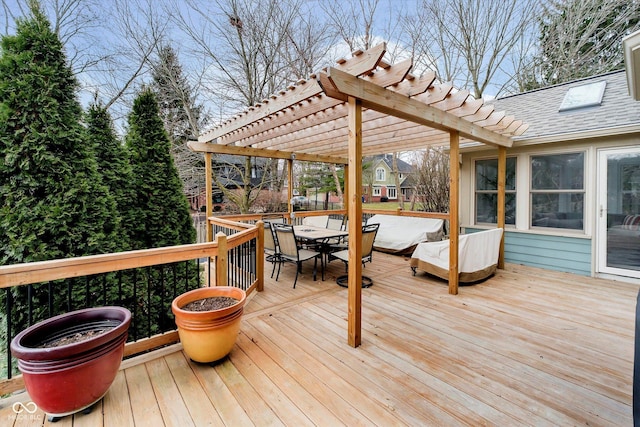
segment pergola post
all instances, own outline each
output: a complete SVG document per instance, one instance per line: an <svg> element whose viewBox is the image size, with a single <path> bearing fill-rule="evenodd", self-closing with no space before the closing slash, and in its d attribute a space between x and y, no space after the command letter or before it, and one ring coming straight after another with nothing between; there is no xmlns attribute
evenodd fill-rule
<svg viewBox="0 0 640 427"><path fill-rule="evenodd" d="M498 189L497 198L497 227L503 229L503 232L499 250L499 255L497 268L504 269L504 248L505 236L504 232L505 226L505 222L506 196L505 192L506 188L506 147L499 146L498 149L498 176L497 191Z"/></svg>
<svg viewBox="0 0 640 427"><path fill-rule="evenodd" d="M449 233L450 244L449 247L449 294L458 295L459 273L459 253L458 249L459 245L459 133L456 131L450 131L450 186L449 219L450 228Z"/></svg>
<svg viewBox="0 0 640 427"><path fill-rule="evenodd" d="M286 222L293 223L293 206L291 203L293 196L293 184L294 186L293 177L293 159L289 158L291 159L287 159L287 163L288 183L289 183L287 191L287 202L289 217Z"/></svg>
<svg viewBox="0 0 640 427"><path fill-rule="evenodd" d="M212 153L208 152L204 152L205 162L205 190L206 198L205 202L206 206L206 217L205 221L206 227L206 242L213 242L213 230L209 223L208 218L212 216L213 209L212 208L212 185L213 187L212 177L213 173L212 168Z"/></svg>
<svg viewBox="0 0 640 427"><path fill-rule="evenodd" d="M344 167L344 179L343 200L343 209L347 209L349 197L349 188L348 181L349 171L349 167L347 163Z"/></svg>
<svg viewBox="0 0 640 427"><path fill-rule="evenodd" d="M360 243L362 239L362 202L361 198L362 184L362 104L360 100L353 97L348 97L348 177L347 181L348 195L347 210L349 219L348 223L349 243L348 282L348 344L353 347L358 347L361 343L361 315L362 273L362 248Z"/></svg>

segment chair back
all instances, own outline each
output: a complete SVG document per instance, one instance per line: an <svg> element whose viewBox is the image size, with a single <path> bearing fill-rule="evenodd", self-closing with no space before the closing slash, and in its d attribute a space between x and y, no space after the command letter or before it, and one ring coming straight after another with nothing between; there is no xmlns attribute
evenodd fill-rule
<svg viewBox="0 0 640 427"><path fill-rule="evenodd" d="M265 251L272 253L276 253L276 245L273 228L270 222L266 221L264 224L264 247Z"/></svg>
<svg viewBox="0 0 640 427"><path fill-rule="evenodd" d="M281 255L289 258L297 260L298 258L298 248L294 231L293 226L288 224L282 224L276 223L271 225L274 227L276 239L280 250Z"/></svg>
<svg viewBox="0 0 640 427"><path fill-rule="evenodd" d="M370 224L362 226L362 255L363 259L371 256L373 249L374 241L380 224Z"/></svg>
<svg viewBox="0 0 640 427"><path fill-rule="evenodd" d="M302 225L307 225L324 228L327 228L327 224L329 217L328 215L321 215L319 216L314 216L304 217L302 220Z"/></svg>
<svg viewBox="0 0 640 427"><path fill-rule="evenodd" d="M326 228L332 230L342 230L342 227L344 219L336 218L329 218L327 224Z"/></svg>

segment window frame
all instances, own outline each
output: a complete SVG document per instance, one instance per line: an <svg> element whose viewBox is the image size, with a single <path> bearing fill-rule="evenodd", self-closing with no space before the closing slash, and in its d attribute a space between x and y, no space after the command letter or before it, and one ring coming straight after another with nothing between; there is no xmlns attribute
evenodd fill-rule
<svg viewBox="0 0 640 427"><path fill-rule="evenodd" d="M532 230L545 230L554 231L586 233L587 211L586 205L587 203L587 182L586 177L588 162L588 153L586 149L580 150L544 152L532 153L528 155L528 205L529 209L527 221L528 228ZM533 189L533 183L534 177L533 162L535 158L541 157L578 155L582 154L582 189L573 188L559 189ZM582 227L578 228L570 227L557 227L534 224L534 194L580 194L582 197Z"/></svg>
<svg viewBox="0 0 640 427"><path fill-rule="evenodd" d="M386 169L382 167L378 167L377 169L376 167L375 174L376 182L385 182L386 180ZM383 178L379 178L380 175ZM382 173L379 175L380 171Z"/></svg>
<svg viewBox="0 0 640 427"><path fill-rule="evenodd" d="M387 189L387 195L388 199L398 200L397 199L397 190L395 186L388 186ZM392 197L391 192L395 193L394 194Z"/></svg>
<svg viewBox="0 0 640 427"><path fill-rule="evenodd" d="M495 195L497 204L497 197L498 191L496 179L496 189L484 190L478 190L477 166L479 162L496 161L496 171L497 169L497 157L474 158L473 175L473 223L476 225L485 225L489 224L494 225L498 222L490 222L478 221L478 194L484 194ZM514 162L513 172L514 170L514 180L512 189L505 188L505 200L509 195L513 195L514 201L514 209L513 222L504 223L506 224L504 225L515 226L517 222L517 218L518 208L517 204L518 178L518 156L515 155L507 157L507 162L512 158ZM497 213L497 205L495 208Z"/></svg>

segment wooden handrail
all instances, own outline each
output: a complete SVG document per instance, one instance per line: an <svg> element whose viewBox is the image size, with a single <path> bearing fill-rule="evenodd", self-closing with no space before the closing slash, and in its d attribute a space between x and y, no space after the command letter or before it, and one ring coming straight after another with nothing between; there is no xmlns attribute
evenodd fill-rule
<svg viewBox="0 0 640 427"><path fill-rule="evenodd" d="M216 217L216 222L239 232L229 236L220 233L217 241L213 242L140 250L37 262L0 266L0 289L97 274L203 258L213 258L218 264L216 270L216 283L227 283L226 268L227 251L255 239L259 240L262 232L262 223L255 225L238 223L225 219L221 220ZM127 343L125 349L125 356L135 355L165 345L178 342L178 336L176 330L162 334ZM25 388L21 375L0 381L0 395L14 392ZM248 293L254 290L263 291L264 274L263 267L257 271L256 281L247 288ZM261 248L260 241L255 247ZM256 255L263 253L256 251ZM256 265L263 265L259 261Z"/></svg>

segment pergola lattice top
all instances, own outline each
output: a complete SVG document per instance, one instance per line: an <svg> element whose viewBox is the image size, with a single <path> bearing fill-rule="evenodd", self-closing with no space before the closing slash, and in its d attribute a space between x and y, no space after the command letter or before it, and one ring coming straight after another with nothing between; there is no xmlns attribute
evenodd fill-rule
<svg viewBox="0 0 640 427"><path fill-rule="evenodd" d="M306 80L302 80L201 135L198 142L191 142L190 147L196 151L278 158L294 158L298 160L347 163L348 110L345 102L350 96L362 100L362 152L365 156L384 153L416 150L432 145L448 145L450 129L459 132L462 139L507 147L512 145L512 137L526 132L527 125L504 112L495 112L493 106L485 105L482 99L474 99L467 90L456 90L449 84L436 83L435 73L429 72L419 78L411 75L412 60L408 60L392 65L382 60L387 47L384 43L365 51L355 52L352 58L338 61L337 65L324 70Z"/></svg>

